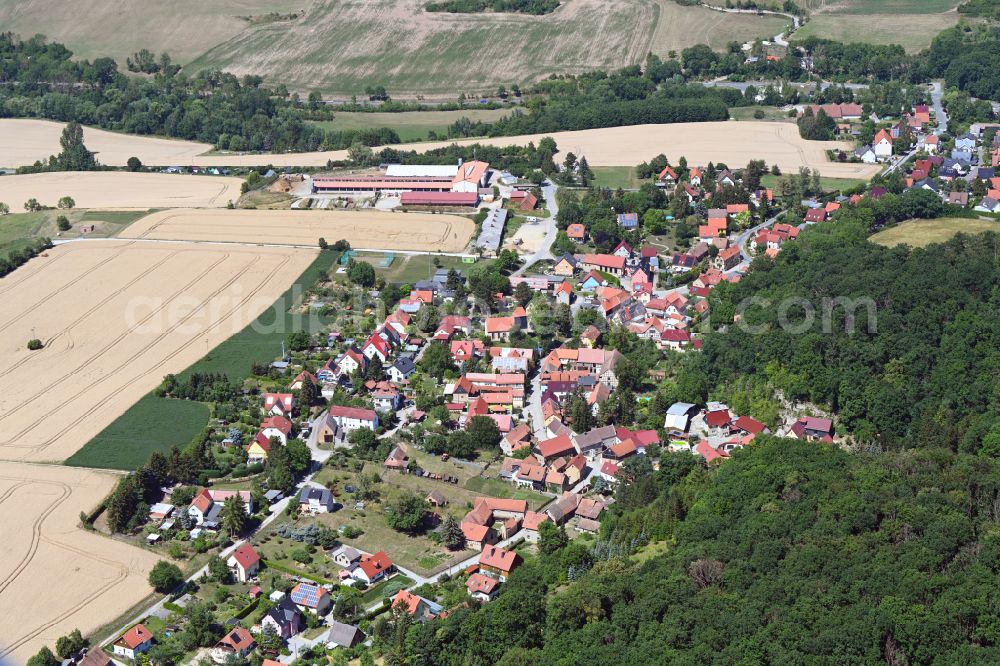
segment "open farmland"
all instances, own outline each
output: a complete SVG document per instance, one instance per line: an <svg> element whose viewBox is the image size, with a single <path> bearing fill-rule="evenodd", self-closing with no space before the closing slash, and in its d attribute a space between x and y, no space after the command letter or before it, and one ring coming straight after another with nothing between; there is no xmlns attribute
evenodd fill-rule
<svg viewBox="0 0 1000 666"><path fill-rule="evenodd" d="M819 37L848 43L853 42L861 42L875 44L898 44L904 47L908 53L915 53L929 46L934 37L942 31L958 23L959 16L955 11L943 14L917 14L909 15L904 18L894 14L822 14L814 17L795 33L795 39L803 39L809 37Z"/></svg>
<svg viewBox="0 0 1000 666"><path fill-rule="evenodd" d="M384 85L393 93L452 93L483 89L493 92L498 84L538 80L550 74L574 73L597 68L616 68L640 61L648 50L657 21L657 4L632 0L570 0L550 15L536 16L502 13L460 14L423 12L423 0L316 0L302 22L258 25L208 50L191 64L192 69L221 68L239 75L255 73L298 90L322 89L326 92L356 93L369 85Z"/></svg>
<svg viewBox="0 0 1000 666"><path fill-rule="evenodd" d="M848 148L847 143L810 141L801 138L794 123L778 123L762 121L712 122L627 126L518 136L400 144L390 146L409 150L426 151L454 144L523 145L551 135L562 152L572 151L578 156L586 156L591 166L633 166L662 152L675 161L684 155L692 163L722 162L742 167L751 159L760 158L785 170L794 170L801 166L819 169L826 176L849 178L869 178L880 170L874 165L831 163L824 152L829 149ZM329 160L347 160L347 150L273 154L210 155L198 156L203 144L190 144L185 160L167 159L158 145L148 144L151 138L105 133L119 141L132 140L132 150L122 150L121 154L136 154L145 164L165 165L178 163L201 166L325 166ZM37 121L0 120L0 141L17 130L10 123L36 123L53 127L50 152L57 150L59 133L63 125ZM168 144L186 144L167 140Z"/></svg>
<svg viewBox="0 0 1000 666"><path fill-rule="evenodd" d="M650 45L650 51L664 57L672 50L679 52L683 49L703 42L717 50L724 50L731 41L745 42L756 38L771 39L791 23L785 17L770 15L738 14L718 12L699 6L683 6L671 0L658 0L659 15L654 36Z"/></svg>
<svg viewBox="0 0 1000 666"><path fill-rule="evenodd" d="M834 163L827 160L826 149L851 149L849 144L835 141L825 142L801 139L796 124L760 121L712 122L628 126L483 139L406 144L398 147L419 151L444 147L452 144L525 145L550 135L556 142L561 154L571 150L578 156L585 156L591 166L633 166L664 152L674 163L683 155L691 164L705 164L712 161L743 167L750 159L764 159L768 165L777 164L783 171L795 170L802 166L819 169L826 176L847 178L869 178L880 170L876 165ZM346 160L346 150L310 153L211 157L197 158L197 164L214 165L230 164L241 165L272 164L278 166L323 166L329 160Z"/></svg>
<svg viewBox="0 0 1000 666"><path fill-rule="evenodd" d="M304 250L126 242L101 240L62 244L0 280L0 295L5 303L0 328L0 459L57 462L70 456L161 381L165 374L179 372L262 313L309 264L316 253ZM35 337L46 343L41 351L27 351L26 342Z"/></svg>
<svg viewBox="0 0 1000 666"><path fill-rule="evenodd" d="M30 198L36 198L42 205L54 207L61 197L68 196L74 198L76 208L137 208L141 209L179 207L225 207L229 201L239 200L241 178L152 173L141 173L98 171L94 172L54 172L0 177L0 201L6 202L15 210Z"/></svg>
<svg viewBox="0 0 1000 666"><path fill-rule="evenodd" d="M700 7L682 7L669 0L569 0L549 15L537 16L503 13L456 14L424 12L424 0L317 0L302 20L254 26L209 50L191 64L192 68L218 67L240 74L255 73L298 90L317 88L332 93L355 94L368 85L384 85L394 94L455 94L461 91L493 92L498 84L534 82L553 74L571 74L597 69L614 69L641 62L648 51L663 53L705 41L720 49L730 40L774 36L786 21L772 17L726 15Z"/></svg>
<svg viewBox="0 0 1000 666"><path fill-rule="evenodd" d="M307 7L308 3L292 0L214 0L210 2L195 0L175 0L171 2L155 3L138 0L122 0L112 3L101 0L80 0L73 4L73 11L66 11L66 4L57 0L3 0L0 4L0 25L26 39L38 32L66 44L77 56L90 59L103 56L115 57L124 66L125 58L144 47L155 53L168 52L174 60L185 63L213 45L228 39L246 29L252 24L240 17L256 17L263 21L263 15L273 12L288 14Z"/></svg>
<svg viewBox="0 0 1000 666"><path fill-rule="evenodd" d="M163 210L146 217L123 232L122 237L142 239L268 243L314 247L321 236L331 243L344 238L357 248L422 251L459 252L466 248L475 226L469 218L452 215L374 211L297 211L209 210Z"/></svg>
<svg viewBox="0 0 1000 666"><path fill-rule="evenodd" d="M0 607L6 610L0 622L0 664L23 664L44 645L52 646L59 637L78 627L84 634L95 630L109 619L124 612L151 592L146 579L149 570L157 559L152 553L78 528L78 515L81 510L90 511L100 503L117 482L117 477L97 471L6 462L0 475L0 589Z"/></svg>
<svg viewBox="0 0 1000 666"><path fill-rule="evenodd" d="M191 164L193 157L212 149L212 145L157 137L150 137L126 134L84 127L84 141L88 149L96 153L98 161L107 166L125 166L129 157L136 156L145 164L166 166ZM60 148L59 140L65 123L33 119L2 119L0 125L0 167L14 167L30 165L59 152Z"/></svg>
<svg viewBox="0 0 1000 666"><path fill-rule="evenodd" d="M945 242L959 233L974 234L989 231L1000 232L1000 221L971 218L937 218L935 219L923 219L906 221L872 235L870 241L889 247L903 244L915 247L925 247L930 244Z"/></svg>

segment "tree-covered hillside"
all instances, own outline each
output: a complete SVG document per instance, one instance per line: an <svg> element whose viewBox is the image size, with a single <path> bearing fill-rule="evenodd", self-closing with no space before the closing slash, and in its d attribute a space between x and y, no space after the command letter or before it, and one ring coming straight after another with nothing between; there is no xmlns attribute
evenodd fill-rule
<svg viewBox="0 0 1000 666"><path fill-rule="evenodd" d="M813 443L763 438L715 471L705 471L689 456L679 456L642 479L642 492L630 491L611 510L616 516L605 519L604 538L613 541L631 525L670 539L664 553L639 564L624 558L605 558L607 540L590 549L577 542L527 561L507 583L498 600L478 610L459 609L444 620L411 627L405 634L388 638L410 665L524 664L577 665L602 664L982 664L1000 661L1000 601L997 597L1000 566L1000 466L995 459L966 457L935 449L860 456ZM578 579L566 586L567 574Z"/></svg>
<svg viewBox="0 0 1000 666"><path fill-rule="evenodd" d="M408 627L404 618L376 633L389 662L424 666L646 664L1000 664L1000 426L995 404L999 387L1000 236L962 237L925 250L887 249L864 240L871 227L895 219L894 209L923 205L910 198L846 210L835 223L809 228L773 262L761 258L738 285L718 287L712 296L713 326L728 325L706 337L704 354L689 355L676 380L678 391L703 390L742 378L765 383L791 397L829 403L848 432L882 445L848 451L835 446L763 436L716 468L707 469L697 456L663 453L656 472L643 455L624 464L624 475L635 479L616 490L616 502L604 513L599 538L567 541L543 529L537 557L530 554L492 604L454 609L446 619ZM845 332L842 309L828 335L815 326L795 333L776 327L782 299L795 298L816 302L829 297L870 298L877 307L877 328ZM770 301L743 311L743 322L772 328L753 336L733 323L738 303L752 295Z"/></svg>
<svg viewBox="0 0 1000 666"><path fill-rule="evenodd" d="M903 447L941 447L968 452L1000 453L1000 413L997 409L1000 384L1000 266L997 261L1000 239L995 235L959 236L945 244L912 251L903 247L889 249L864 241L872 218L862 210L845 212L836 223L808 229L774 261L758 258L747 278L735 285L721 285L712 295L713 327L723 326L741 312L742 322L706 337L704 359L692 359L690 370L702 374L708 385L748 374L784 392L788 398L824 404L837 413L841 430L861 442ZM831 303L830 332L823 332L824 303ZM805 319L804 303L814 310L811 325L799 326ZM830 300L845 297L855 302L846 306ZM849 311L857 317L852 327L844 320ZM791 326L779 325L782 310Z"/></svg>

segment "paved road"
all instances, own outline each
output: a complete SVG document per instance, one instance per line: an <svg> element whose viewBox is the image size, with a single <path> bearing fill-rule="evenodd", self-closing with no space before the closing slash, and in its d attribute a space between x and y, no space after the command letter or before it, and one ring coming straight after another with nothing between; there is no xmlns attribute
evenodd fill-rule
<svg viewBox="0 0 1000 666"><path fill-rule="evenodd" d="M556 224L556 216L558 212L558 204L556 200L556 187L552 182L547 180L542 185L542 191L550 217L539 220L539 224L545 225L546 234L541 244L535 253L523 259L524 265L512 274L516 276L522 275L530 266L539 261L556 259L551 252L551 247L556 239L558 231Z"/></svg>
<svg viewBox="0 0 1000 666"><path fill-rule="evenodd" d="M948 117L942 105L943 85L941 81L934 81L931 85L931 94L932 106L934 110L937 122L936 134L940 135L946 132L948 127Z"/></svg>

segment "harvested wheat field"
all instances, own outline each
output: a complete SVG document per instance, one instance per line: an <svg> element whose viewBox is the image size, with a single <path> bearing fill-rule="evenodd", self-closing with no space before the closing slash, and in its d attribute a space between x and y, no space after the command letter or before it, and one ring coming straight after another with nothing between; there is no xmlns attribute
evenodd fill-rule
<svg viewBox="0 0 1000 666"><path fill-rule="evenodd" d="M137 156L144 164L166 166L191 164L193 156L212 150L212 145L171 139L118 133L88 127L84 127L84 140L88 149L95 152L100 163L110 166L125 166L130 157ZM0 167L14 167L30 165L39 160L43 161L60 150L59 140L65 123L31 119L1 119L0 124Z"/></svg>
<svg viewBox="0 0 1000 666"><path fill-rule="evenodd" d="M23 664L44 645L53 646L58 638L78 627L85 635L133 606L152 591L147 582L148 572L158 558L151 553L78 528L78 515L81 510L89 511L98 505L117 482L117 476L99 471L6 462L0 472L0 567L0 607L6 611L0 618L0 663Z"/></svg>
<svg viewBox="0 0 1000 666"><path fill-rule="evenodd" d="M255 243L315 247L320 236L332 243L339 239L347 239L354 248L415 251L462 252L467 246L476 225L469 219L454 215L379 211L281 210L163 210L145 217L129 227L120 235L124 238Z"/></svg>
<svg viewBox="0 0 1000 666"><path fill-rule="evenodd" d="M633 166L664 152L674 162L684 155L690 163L722 162L742 167L751 159L762 159L785 170L794 170L801 166L819 169L824 176L846 178L869 178L880 170L874 165L833 163L826 159L826 149L850 149L848 143L809 141L802 139L793 123L742 121L642 125L480 139L397 144L389 147L418 151L435 149L453 144L524 145L550 135L555 139L561 152L571 151L587 158L591 166ZM134 141L130 150L119 145L119 155L126 155L120 162L107 161L108 165L122 164L134 153L146 164L161 166L179 164L209 167L270 165L296 167L325 166L329 160L347 160L347 150L299 153L197 156L211 147L204 145L101 132L120 142ZM57 151L60 124L38 121L0 120L0 143L17 132L10 123L38 123L56 128L52 134L49 153ZM182 158L177 159L163 153L157 142L190 147Z"/></svg>
<svg viewBox="0 0 1000 666"><path fill-rule="evenodd" d="M69 457L160 382L165 374L180 372L224 340L239 331L273 303L316 257L311 250L101 240L63 243L0 280L0 296L5 306L0 316L0 460L59 462ZM44 349L30 352L25 344L33 337L44 341Z"/></svg>
<svg viewBox="0 0 1000 666"><path fill-rule="evenodd" d="M139 209L181 207L225 207L229 201L238 201L242 182L241 178L153 173L141 173L99 171L95 172L54 172L0 177L0 201L7 202L14 210L30 198L35 198L43 205L54 207L61 197L68 196L74 198L76 208L135 208Z"/></svg>
<svg viewBox="0 0 1000 666"><path fill-rule="evenodd" d="M740 121L643 125L456 141L415 143L392 146L406 150L425 151L453 144L523 145L551 135L562 153L572 150L578 157L585 156L591 166L632 166L663 153L674 162L684 155L690 164L705 164L710 161L741 167L752 159L764 159L768 165L776 164L783 170L795 170L802 166L819 169L826 177L869 178L880 170L876 165L833 163L826 158L826 149L851 149L848 143L808 141L800 137L795 123ZM193 162L205 166L250 166L264 164L279 166L323 166L330 160L345 160L348 151L327 151L312 153L198 157Z"/></svg>

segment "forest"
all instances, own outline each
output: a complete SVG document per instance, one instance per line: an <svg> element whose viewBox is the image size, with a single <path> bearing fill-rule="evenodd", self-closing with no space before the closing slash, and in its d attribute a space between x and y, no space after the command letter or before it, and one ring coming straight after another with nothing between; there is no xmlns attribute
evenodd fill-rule
<svg viewBox="0 0 1000 666"><path fill-rule="evenodd" d="M724 285L711 293L713 332L706 336L703 357L690 363L688 371L702 378L701 386L750 376L782 392L787 399L825 405L838 415L839 428L862 445L884 449L934 446L973 454L1000 451L1000 413L995 406L1000 385L1000 356L995 351L1000 340L1000 269L995 258L1000 240L996 235L958 236L942 245L919 249L880 247L864 240L874 224L874 210L847 211L833 224L810 228L774 262L756 259L746 279L735 285ZM900 198L899 206L922 207L921 200ZM739 316L741 324L725 326Z"/></svg>
<svg viewBox="0 0 1000 666"><path fill-rule="evenodd" d="M1000 613L995 594L1000 566L1000 536L997 532L1000 466L995 459L953 454L940 448L882 454L855 454L811 443L764 437L716 470L707 470L693 456L664 456L660 470L633 465L634 484L620 488L596 542L569 541L543 530L539 556L530 556L505 585L498 599L485 606L455 609L446 619L381 633L392 662L420 666L491 664L583 665L588 664L858 664L997 663Z"/></svg>

